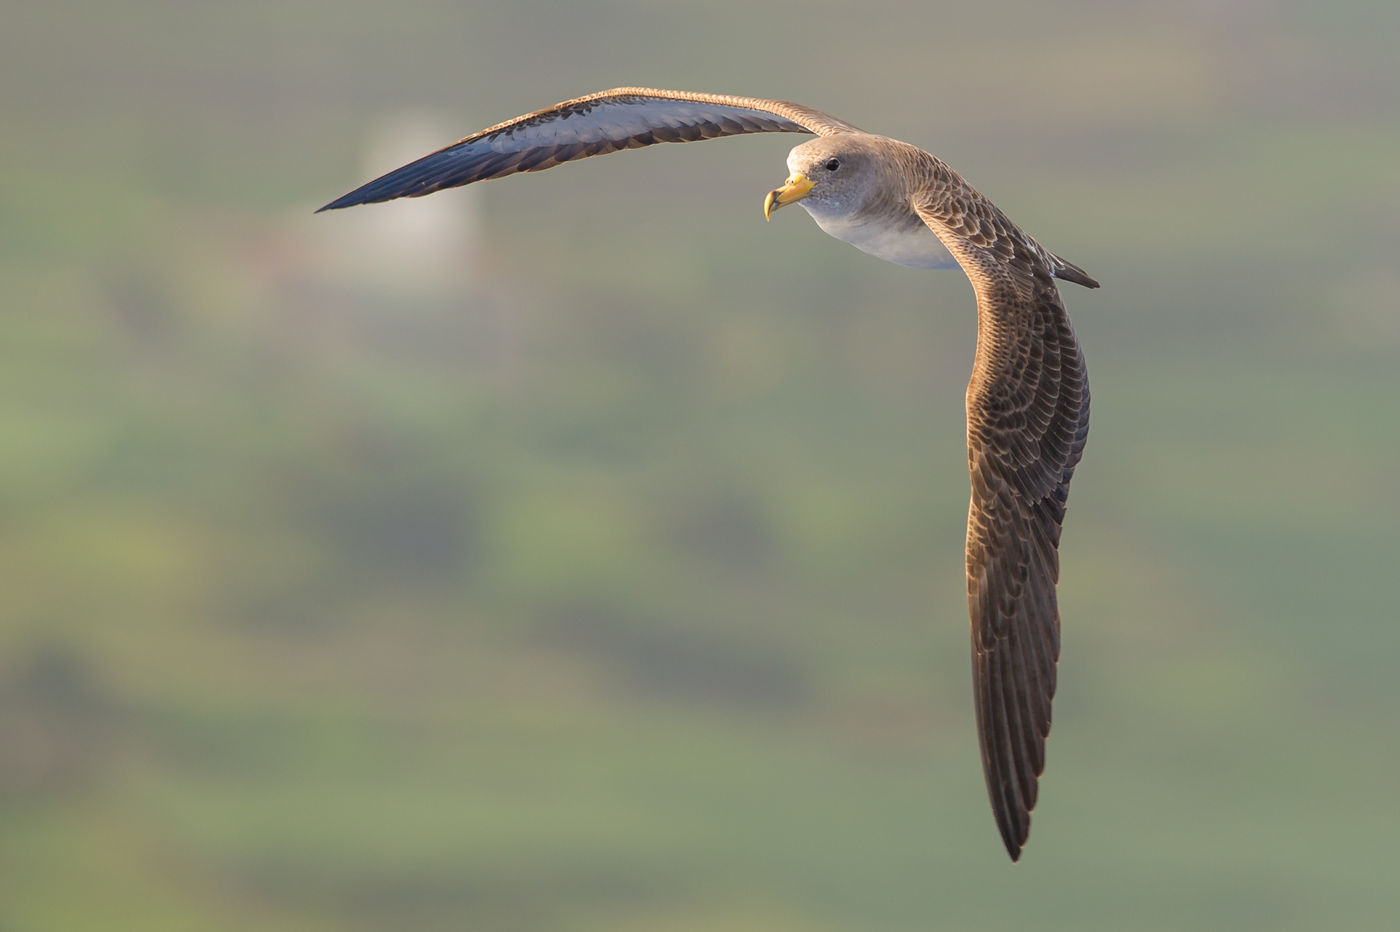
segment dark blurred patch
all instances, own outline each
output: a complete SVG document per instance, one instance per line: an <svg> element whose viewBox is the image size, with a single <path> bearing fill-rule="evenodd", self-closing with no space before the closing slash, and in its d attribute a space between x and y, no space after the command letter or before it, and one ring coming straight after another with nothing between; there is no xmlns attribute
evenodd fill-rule
<svg viewBox="0 0 1400 932"><path fill-rule="evenodd" d="M354 865L337 864L335 871L317 871L302 863L284 864L273 858L249 865L240 882L264 896L292 904L319 903L324 909L355 918L352 928L445 928L439 921L443 915L471 915L479 920L472 927L508 932L574 928L579 912L624 904L635 910L654 899L661 902L686 884L664 861L613 863L588 858L577 852L541 850L528 860L510 857L479 865L469 872L417 869L407 864L388 870L373 858Z"/></svg>
<svg viewBox="0 0 1400 932"><path fill-rule="evenodd" d="M436 494L434 489L411 486L394 489L378 489L375 495L361 497L349 496L324 502L325 510L321 517L329 534L353 562L395 572L408 572L432 575L453 571L466 566L474 537L470 503Z"/></svg>
<svg viewBox="0 0 1400 932"><path fill-rule="evenodd" d="M490 513L489 484L474 464L453 449L459 438L448 431L423 432L413 427L391 428L372 414L336 412L322 423L308 422L296 444L272 453L248 472L245 487L257 491L246 515L227 515L230 525L246 522L253 528L280 527L283 532L222 568L210 604L218 616L239 623L311 630L344 623L346 607L389 592L451 591L467 583L480 565L489 536L482 528Z"/></svg>
<svg viewBox="0 0 1400 932"><path fill-rule="evenodd" d="M556 605L540 612L540 620L533 628L535 641L605 669L627 689L654 699L772 709L797 707L808 697L809 685L802 671L778 652L759 649L753 640L730 641L695 628L659 627L657 618L596 599Z"/></svg>
<svg viewBox="0 0 1400 932"><path fill-rule="evenodd" d="M771 507L761 497L736 483L732 485L713 483L706 487L681 489L658 509L657 530L660 545L665 549L706 563L730 574L760 575L766 572L778 555L779 544L770 513Z"/></svg>
<svg viewBox="0 0 1400 932"><path fill-rule="evenodd" d="M110 749L115 717L93 673L81 655L71 646L47 643L35 648L0 681L0 796L19 796L40 793L61 793L84 787L96 776Z"/></svg>
<svg viewBox="0 0 1400 932"><path fill-rule="evenodd" d="M126 339L130 346L139 350L153 351L167 349L188 326L172 296L169 282L128 267L118 270L109 270L103 275L102 288L103 303L101 310L109 314L115 326L108 328Z"/></svg>
<svg viewBox="0 0 1400 932"><path fill-rule="evenodd" d="M453 575L469 571L480 537L478 530L483 501L469 473L443 467L442 437L386 428L378 424L364 423L345 426L333 441L339 461L333 474L300 474L288 477L287 499L350 565L389 575L406 574L412 577Z"/></svg>

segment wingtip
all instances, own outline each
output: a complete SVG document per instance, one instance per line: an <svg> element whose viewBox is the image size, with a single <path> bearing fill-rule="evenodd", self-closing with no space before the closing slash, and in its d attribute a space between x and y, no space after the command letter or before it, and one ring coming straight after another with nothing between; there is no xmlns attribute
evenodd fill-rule
<svg viewBox="0 0 1400 932"><path fill-rule="evenodd" d="M318 214L329 211L357 205L365 202L363 198L355 196L360 192L358 188L356 192L352 192L330 202L314 211Z"/></svg>
<svg viewBox="0 0 1400 932"><path fill-rule="evenodd" d="M1001 836L1006 852L1013 863L1019 862L1026 842L1028 830L1018 839L1017 834L1012 827L999 825Z"/></svg>

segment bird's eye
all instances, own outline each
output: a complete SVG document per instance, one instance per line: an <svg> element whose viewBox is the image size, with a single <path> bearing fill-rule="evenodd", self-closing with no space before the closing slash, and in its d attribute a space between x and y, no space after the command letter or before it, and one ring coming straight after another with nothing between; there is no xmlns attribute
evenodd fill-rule
<svg viewBox="0 0 1400 932"><path fill-rule="evenodd" d="M827 160L824 165L826 170L834 172L840 167L840 160L834 157Z"/></svg>

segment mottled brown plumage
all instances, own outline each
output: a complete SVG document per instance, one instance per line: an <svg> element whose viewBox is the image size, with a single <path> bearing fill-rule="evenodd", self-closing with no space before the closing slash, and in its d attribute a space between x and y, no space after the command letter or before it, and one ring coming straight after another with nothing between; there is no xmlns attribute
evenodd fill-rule
<svg viewBox="0 0 1400 932"><path fill-rule="evenodd" d="M1054 282L1058 278L1097 288L1088 274L1040 246L951 168L922 149L858 129L829 115L790 102L642 88L620 88L569 101L487 128L381 177L322 208L327 209L413 196L627 148L761 132L809 133L819 137L790 151L788 183L768 196L765 211L800 202L826 232L880 258L921 269L960 265L973 285L978 304L978 343L966 399L969 468L972 488L966 547L977 722L987 786L999 831L1014 861L1026 840L1044 762L1059 651L1058 546L1071 477L1088 437L1089 393L1084 358Z"/></svg>
<svg viewBox="0 0 1400 932"><path fill-rule="evenodd" d="M977 722L988 791L998 826L1014 861L1027 837L1049 730L1060 644L1060 620L1055 589L1059 571L1057 551L1071 477L1086 444L1089 415L1089 391L1083 355L1053 280L1059 261L1023 234L984 198L965 196L932 197L916 208L965 269L977 295L979 313L978 344L966 399L969 467L972 489L967 532L966 555ZM1096 285L1080 269L1066 265L1062 271Z"/></svg>

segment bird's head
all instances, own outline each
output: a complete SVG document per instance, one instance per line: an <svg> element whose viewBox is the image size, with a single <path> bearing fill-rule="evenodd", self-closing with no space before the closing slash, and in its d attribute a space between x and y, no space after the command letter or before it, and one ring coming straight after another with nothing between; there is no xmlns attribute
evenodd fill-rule
<svg viewBox="0 0 1400 932"><path fill-rule="evenodd" d="M764 202L765 219L778 208L799 202L814 216L848 215L859 211L875 188L872 177L872 166L879 163L870 150L869 139L862 133L818 137L793 148L788 155L787 164L790 174L784 185L770 192Z"/></svg>

